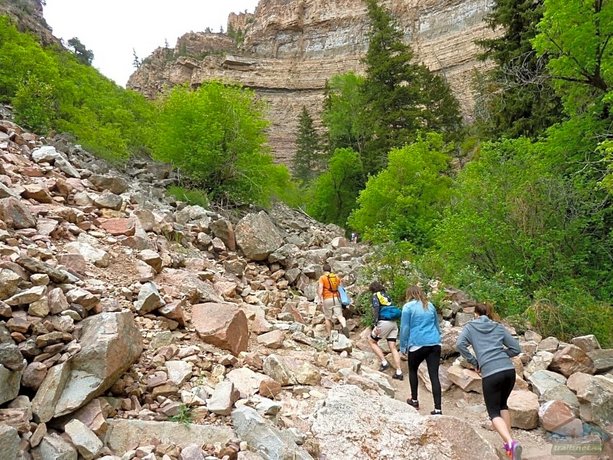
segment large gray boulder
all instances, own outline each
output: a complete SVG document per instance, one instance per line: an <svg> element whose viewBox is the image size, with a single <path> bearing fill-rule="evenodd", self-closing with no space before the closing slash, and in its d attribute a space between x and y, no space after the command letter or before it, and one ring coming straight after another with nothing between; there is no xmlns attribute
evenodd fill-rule
<svg viewBox="0 0 613 460"><path fill-rule="evenodd" d="M84 405L110 388L115 382L139 357L143 348L141 335L130 312L104 313L87 318L82 322L81 351L67 362L51 368L32 402L33 412L38 419L44 422L56 417L68 414Z"/></svg>
<svg viewBox="0 0 613 460"><path fill-rule="evenodd" d="M247 442L249 449L254 451L265 459L284 459L305 460L312 460L313 457L304 449L297 445L290 434L279 429L259 414L255 409L245 406L232 410L232 418L234 429L241 440Z"/></svg>
<svg viewBox="0 0 613 460"><path fill-rule="evenodd" d="M266 212L262 211L256 214L249 214L239 221L235 230L235 235L237 244L247 258L256 261L262 261L267 259L269 255L281 247L284 241L280 232L274 224Z"/></svg>
<svg viewBox="0 0 613 460"><path fill-rule="evenodd" d="M350 458L389 460L401 458L420 459L466 459L495 460L499 458L494 447L485 440L465 421L453 417L443 416L433 416L423 417L409 407L403 402L383 396L374 396L351 385L338 385L331 389L323 403L314 416L312 430L321 447L321 454L328 460L342 460Z"/></svg>
<svg viewBox="0 0 613 460"><path fill-rule="evenodd" d="M18 432L15 428L5 424L0 424L0 451L2 454L2 458L12 459L17 457L19 450L20 439L18 433Z"/></svg>

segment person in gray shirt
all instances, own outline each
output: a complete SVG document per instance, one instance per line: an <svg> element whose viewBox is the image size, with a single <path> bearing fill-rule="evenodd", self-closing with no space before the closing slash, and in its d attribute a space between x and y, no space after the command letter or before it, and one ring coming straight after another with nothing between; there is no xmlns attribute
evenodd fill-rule
<svg viewBox="0 0 613 460"><path fill-rule="evenodd" d="M515 369L510 357L517 356L521 351L518 341L499 323L491 319L493 315L491 306L484 304L478 304L475 308L476 318L465 325L457 341L456 346L461 355L481 373L484 399L488 414L494 428L504 441L504 447L507 454L512 460L521 460L521 447L518 442L511 437L511 425L507 402L510 394L514 387L516 378ZM475 357L468 349L469 344L474 349Z"/></svg>

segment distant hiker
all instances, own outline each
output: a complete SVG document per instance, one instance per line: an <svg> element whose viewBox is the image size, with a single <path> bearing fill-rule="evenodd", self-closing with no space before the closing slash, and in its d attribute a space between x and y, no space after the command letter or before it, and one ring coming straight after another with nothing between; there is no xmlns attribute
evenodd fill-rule
<svg viewBox="0 0 613 460"><path fill-rule="evenodd" d="M441 336L437 313L433 304L429 302L423 290L418 286L411 286L406 291L405 297L407 301L403 307L402 311L400 331L400 351L408 355L408 370L411 396L406 403L419 410L418 393L418 368L425 359L427 365L429 377L431 382L434 405L434 409L430 414L435 415L442 415L441 400L441 387L439 379L439 369L441 353Z"/></svg>
<svg viewBox="0 0 613 460"><path fill-rule="evenodd" d="M396 345L398 334L398 327L396 321L400 316L400 309L393 304L383 285L380 282L376 281L370 284L369 289L372 293L373 324L373 328L369 338L369 343L373 351L381 361L379 371L383 372L391 366L386 359L382 350L378 343L379 340L383 339L387 340L388 346L391 352L394 362L396 371L392 378L399 380L403 380L403 375L401 367L400 358Z"/></svg>
<svg viewBox="0 0 613 460"><path fill-rule="evenodd" d="M480 372L482 379L483 395L488 414L494 428L503 440L506 453L513 460L521 460L521 447L517 441L511 438L511 423L507 403L508 398L514 386L516 378L515 369L510 357L517 356L521 351L518 341L499 323L492 320L493 316L492 306L484 304L478 304L475 308L475 314L476 318L465 325L457 341L456 347L462 356ZM468 349L468 345L472 345L476 357L472 355Z"/></svg>
<svg viewBox="0 0 613 460"><path fill-rule="evenodd" d="M342 284L342 280L338 275L331 272L331 266L326 262L322 267L325 273L319 278L317 298L322 307L323 312L325 319L325 326L329 338L333 327L333 318L337 318L342 328L342 333L349 338L349 332L346 321L343 315L342 308L338 287Z"/></svg>

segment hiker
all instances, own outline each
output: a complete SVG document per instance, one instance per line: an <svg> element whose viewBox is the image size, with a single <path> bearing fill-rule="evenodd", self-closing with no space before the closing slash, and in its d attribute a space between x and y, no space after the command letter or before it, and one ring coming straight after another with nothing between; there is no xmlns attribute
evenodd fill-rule
<svg viewBox="0 0 613 460"><path fill-rule="evenodd" d="M333 325L333 318L337 318L342 328L342 332L348 339L349 333L346 321L343 315L338 286L342 285L342 279L337 275L331 272L330 264L326 263L322 266L324 273L319 279L317 296L318 303L322 305L322 308L325 319L325 326L328 336L331 336Z"/></svg>
<svg viewBox="0 0 613 460"><path fill-rule="evenodd" d="M389 308L398 310L398 318L401 310L394 306L383 285L378 280L370 284L369 289L372 293L373 323L373 328L369 337L369 343L371 348L381 362L379 371L383 372L387 370L390 366L384 355L383 351L377 342L382 339L386 339L394 362L396 371L392 378L399 380L403 380L403 375L401 367L400 358L396 345L398 334L398 327L395 319L388 319L383 313L383 308Z"/></svg>
<svg viewBox="0 0 613 460"><path fill-rule="evenodd" d="M418 392L418 368L425 359L431 384L434 403L434 409L430 415L442 415L441 398L441 387L439 377L439 369L441 353L441 333L436 309L419 286L414 285L407 288L405 295L407 301L403 307L402 311L400 331L400 352L408 355L408 370L411 396L406 402L419 411Z"/></svg>
<svg viewBox="0 0 613 460"><path fill-rule="evenodd" d="M493 320L494 316L492 306L485 304L478 304L475 308L475 319L466 324L458 338L456 346L461 355L481 374L484 401L493 427L504 441L504 446L507 456L513 460L521 460L521 445L511 437L511 423L507 403L508 398L514 386L516 378L516 372L510 357L517 356L521 351L518 341L498 322ZM468 349L468 345L472 345L476 358Z"/></svg>

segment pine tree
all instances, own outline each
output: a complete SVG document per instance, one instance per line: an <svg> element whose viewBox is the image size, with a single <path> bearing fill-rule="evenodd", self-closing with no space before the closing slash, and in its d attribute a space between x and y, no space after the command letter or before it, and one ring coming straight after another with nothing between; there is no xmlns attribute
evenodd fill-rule
<svg viewBox="0 0 613 460"><path fill-rule="evenodd" d="M377 0L366 0L371 26L369 38L369 48L364 61L366 65L366 81L363 86L368 116L373 124L374 134L366 146L363 161L365 171L373 173L384 167L389 150L414 141L419 130L433 130L450 133L455 131L460 125L459 106L446 82L439 76L433 74L424 65L412 63L413 53L409 45L404 43L401 31L396 27L390 14L379 5Z"/></svg>
<svg viewBox="0 0 613 460"><path fill-rule="evenodd" d="M68 40L67 44L69 48L75 55L80 62L87 65L91 65L94 58L94 54L93 51L87 49L85 45L76 37L74 37Z"/></svg>
<svg viewBox="0 0 613 460"><path fill-rule="evenodd" d="M504 34L496 38L476 42L485 49L480 59L492 59L498 67L487 74L489 82L483 96L486 102L482 112L479 116L479 127L483 134L489 137L516 137L523 136L535 138L547 128L561 119L562 109L560 100L555 94L546 71L547 57L538 58L533 49L531 41L537 34L537 25L542 17L544 0L496 0L492 12L485 18L492 30L503 28Z"/></svg>
<svg viewBox="0 0 613 460"><path fill-rule="evenodd" d="M292 169L292 173L295 178L304 182L309 183L316 177L322 166L321 149L321 142L314 126L313 120L305 106L303 106L299 120L298 135L296 141L296 152L293 160Z"/></svg>

